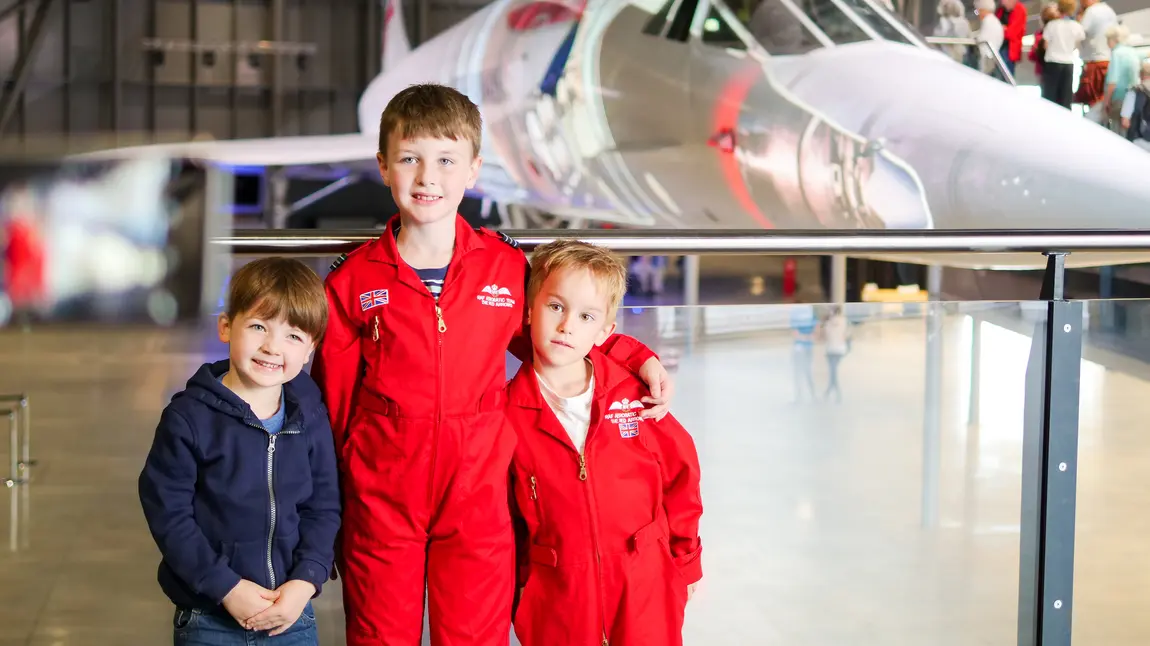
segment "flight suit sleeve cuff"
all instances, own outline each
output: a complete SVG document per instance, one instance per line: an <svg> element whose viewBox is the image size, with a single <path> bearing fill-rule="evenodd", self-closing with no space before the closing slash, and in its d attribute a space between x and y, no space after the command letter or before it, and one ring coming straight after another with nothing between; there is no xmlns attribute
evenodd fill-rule
<svg viewBox="0 0 1150 646"><path fill-rule="evenodd" d="M694 551L675 558L673 560L676 566L688 585L695 583L702 579L702 569L701 556L702 548L700 544L700 547Z"/></svg>

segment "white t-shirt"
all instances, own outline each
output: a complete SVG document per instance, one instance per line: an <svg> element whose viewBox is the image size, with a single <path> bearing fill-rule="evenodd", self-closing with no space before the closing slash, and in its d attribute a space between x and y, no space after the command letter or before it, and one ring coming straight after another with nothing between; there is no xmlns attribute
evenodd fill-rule
<svg viewBox="0 0 1150 646"><path fill-rule="evenodd" d="M536 376L542 395L568 434L576 449L582 453L589 428L594 387L594 375L590 378L587 389L583 393L570 397L562 397L553 391L541 375L536 372Z"/></svg>
<svg viewBox="0 0 1150 646"><path fill-rule="evenodd" d="M1080 56L1084 62L1109 61L1111 52L1106 36L1106 32L1109 27L1118 23L1118 17L1112 8L1105 2L1098 2L1085 10L1080 20L1087 39L1083 42L1080 52Z"/></svg>
<svg viewBox="0 0 1150 646"><path fill-rule="evenodd" d="M1081 24L1070 18L1062 18L1049 22L1043 29L1042 36L1046 44L1045 61L1053 63L1068 64L1075 64L1075 50L1084 42L1086 35Z"/></svg>
<svg viewBox="0 0 1150 646"><path fill-rule="evenodd" d="M826 353L834 355L844 355L847 351L847 336L848 324L844 315L838 314L830 317L826 322L824 326L825 342L825 349Z"/></svg>
<svg viewBox="0 0 1150 646"><path fill-rule="evenodd" d="M998 52L1001 48L1004 40L1004 27L997 17L992 13L983 17L980 22L980 27L977 36L977 40L986 42L994 52ZM984 49L982 52L984 58L993 59L993 55Z"/></svg>

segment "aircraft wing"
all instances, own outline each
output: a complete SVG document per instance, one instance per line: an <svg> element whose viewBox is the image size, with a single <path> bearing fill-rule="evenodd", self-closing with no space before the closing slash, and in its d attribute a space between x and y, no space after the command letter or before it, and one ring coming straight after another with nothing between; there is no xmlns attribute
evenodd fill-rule
<svg viewBox="0 0 1150 646"><path fill-rule="evenodd" d="M377 151L377 138L353 132L352 134L229 140L195 141L116 148L75 155L79 159L110 159L151 155L199 159L212 163L239 166L293 166L361 162L373 160Z"/></svg>

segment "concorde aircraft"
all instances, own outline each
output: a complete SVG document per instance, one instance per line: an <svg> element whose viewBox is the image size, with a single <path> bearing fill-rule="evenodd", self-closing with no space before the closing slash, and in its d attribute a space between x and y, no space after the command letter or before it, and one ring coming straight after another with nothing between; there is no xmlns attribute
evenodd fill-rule
<svg viewBox="0 0 1150 646"><path fill-rule="evenodd" d="M1150 155L1096 124L967 67L930 48L918 32L878 0L497 0L418 48L408 51L396 5L387 5L384 71L368 85L358 105L360 132L346 135L187 143L105 151L101 155L147 150L234 165L340 165L372 169L380 111L396 92L412 83L432 81L453 85L474 99L484 111L483 168L477 189L496 202L582 222L597 221L632 227L844 229L1142 228L1150 219ZM1125 257L1078 255L1076 264L1123 262ZM945 262L970 266L961 257Z"/></svg>

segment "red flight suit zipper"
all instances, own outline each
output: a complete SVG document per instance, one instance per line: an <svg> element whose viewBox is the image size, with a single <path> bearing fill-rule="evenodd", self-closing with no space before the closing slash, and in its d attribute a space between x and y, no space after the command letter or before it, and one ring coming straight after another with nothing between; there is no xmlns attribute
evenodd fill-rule
<svg viewBox="0 0 1150 646"><path fill-rule="evenodd" d="M591 524L593 549L597 571L597 589L599 600L600 619L602 628L602 639L601 646L609 646L606 627L606 612L604 602L601 559L598 541L598 519L594 510L595 506L592 502L593 492L589 479L585 456L590 440L590 431L584 443L584 450L579 453L579 470L578 474L579 480L587 484L584 490Z"/></svg>

